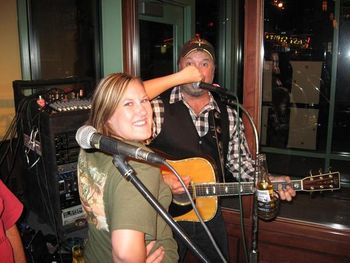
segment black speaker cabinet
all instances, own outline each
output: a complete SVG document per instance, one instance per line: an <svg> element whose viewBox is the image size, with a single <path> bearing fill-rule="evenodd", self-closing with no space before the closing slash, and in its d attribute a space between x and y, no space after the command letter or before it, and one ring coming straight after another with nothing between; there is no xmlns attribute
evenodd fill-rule
<svg viewBox="0 0 350 263"><path fill-rule="evenodd" d="M77 161L80 148L75 139L76 130L87 121L89 114L89 98L81 96L91 87L91 82L84 80L76 80L70 81L64 80L63 82L45 81L38 82L14 81L15 93L22 98L15 99L18 122L17 132L23 143L23 156L26 167L22 180L23 184L25 210L35 213L40 223L47 224L61 239L68 233L86 227L85 216L80 202L77 178Z"/></svg>

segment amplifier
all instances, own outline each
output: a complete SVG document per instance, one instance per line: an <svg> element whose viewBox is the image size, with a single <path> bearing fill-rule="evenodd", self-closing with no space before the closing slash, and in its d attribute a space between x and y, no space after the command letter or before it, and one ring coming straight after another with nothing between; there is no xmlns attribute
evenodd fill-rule
<svg viewBox="0 0 350 263"><path fill-rule="evenodd" d="M86 227L86 221L79 197L77 175L77 164L80 148L75 139L75 134L78 128L85 124L88 118L91 106L90 99L84 96L91 87L91 83L86 80L74 80L70 82L66 80L56 83L52 81L14 81L15 94L21 97L16 100L17 115L21 120L22 126L17 127L18 134L23 136L23 148L24 162L27 166L26 173L22 177L24 196L24 202L26 209L36 214L39 220L46 224L62 239L70 232Z"/></svg>
<svg viewBox="0 0 350 263"><path fill-rule="evenodd" d="M62 238L66 233L80 229L86 225L84 213L81 206L78 189L77 172L77 164L80 148L75 139L75 134L78 128L84 124L88 118L88 110L71 112L65 112L54 114L41 113L38 134L36 139L37 153L33 151L28 152L28 148L24 147L32 163L38 158L39 162L32 167L28 169L28 174L24 176L23 182L25 182L24 193L26 207L38 215L39 219L47 222ZM31 166L30 162L27 166Z"/></svg>

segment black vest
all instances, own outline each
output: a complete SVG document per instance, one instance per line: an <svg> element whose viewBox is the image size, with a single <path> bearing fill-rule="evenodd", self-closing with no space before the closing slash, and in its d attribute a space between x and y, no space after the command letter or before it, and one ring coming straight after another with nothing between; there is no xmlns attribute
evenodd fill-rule
<svg viewBox="0 0 350 263"><path fill-rule="evenodd" d="M200 138L194 125L188 109L182 101L171 104L169 104L170 91L161 96L164 104L164 122L160 134L154 139L150 145L153 150L165 153L174 159L181 159L193 157L203 157L209 159L213 164L215 168L220 168L220 163L217 144L216 146L215 132L213 130L215 126L214 115L214 111L209 111L209 132L203 137ZM220 124L222 132L221 135L221 140L223 145L224 163L226 163L226 158L228 149L229 133L227 107L221 103L220 100L216 100L221 112ZM221 182L222 180L221 169L216 169L218 178Z"/></svg>

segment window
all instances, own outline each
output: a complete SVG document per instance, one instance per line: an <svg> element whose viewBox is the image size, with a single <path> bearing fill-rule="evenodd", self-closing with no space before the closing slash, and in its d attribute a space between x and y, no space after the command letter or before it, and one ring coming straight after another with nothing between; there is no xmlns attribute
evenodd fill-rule
<svg viewBox="0 0 350 263"><path fill-rule="evenodd" d="M348 135L350 130L350 106L349 79L345 72L350 72L349 45L348 40L350 36L350 0L334 1L329 0L315 1L289 0L284 1L272 0L265 0L264 35L264 49L262 115L261 139L262 151L267 152L270 172L277 174L284 174L300 179L309 175L309 171L316 173L326 173L330 171L339 171L341 175L341 190L332 192L325 192L323 196L330 198L339 198L349 200L350 172L350 139ZM322 218L321 222L332 221L332 218Z"/></svg>
<svg viewBox="0 0 350 263"><path fill-rule="evenodd" d="M99 0L82 1L36 0L28 0L26 1L19 1L19 6L26 5L28 25L28 40L22 38L22 54L26 54L23 51L23 45L27 44L28 57L23 57L22 60L28 60L28 66L25 70L31 69L27 77L33 80L44 79L54 79L72 77L89 77L93 79L99 79L100 75L99 46Z"/></svg>

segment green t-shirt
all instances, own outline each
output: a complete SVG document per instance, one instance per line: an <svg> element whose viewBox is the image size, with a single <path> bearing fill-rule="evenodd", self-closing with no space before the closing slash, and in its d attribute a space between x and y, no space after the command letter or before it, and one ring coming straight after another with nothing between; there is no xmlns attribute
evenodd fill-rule
<svg viewBox="0 0 350 263"><path fill-rule="evenodd" d="M78 169L78 177L80 198L83 206L86 213L89 226L88 235L88 241L84 250L84 257L87 262L112 262L112 251L111 234L113 230L120 229L131 229L145 233L145 244L148 244L152 239L157 241L154 249L162 245L165 250L165 256L163 262L169 262L173 263L178 261L177 248L176 242L173 238L171 229L163 219L158 214L131 182L124 179L112 162L112 156L96 151L88 152L82 149L79 156ZM164 182L160 174L159 168L137 161L131 160L127 162L135 171L136 175L139 179L159 202L164 208L168 209L172 197L170 189Z"/></svg>

